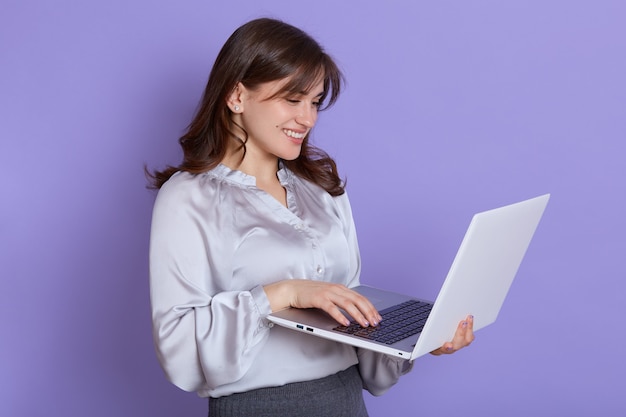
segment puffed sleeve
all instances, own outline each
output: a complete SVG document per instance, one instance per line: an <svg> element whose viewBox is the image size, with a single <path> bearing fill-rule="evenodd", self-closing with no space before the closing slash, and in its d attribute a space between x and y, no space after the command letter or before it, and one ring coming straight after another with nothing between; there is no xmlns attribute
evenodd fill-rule
<svg viewBox="0 0 626 417"><path fill-rule="evenodd" d="M357 348L357 354L359 361L359 369L363 382L363 387L373 395L378 396L382 395L398 382L399 378L412 370L413 366L413 361L409 361L373 351Z"/></svg>
<svg viewBox="0 0 626 417"><path fill-rule="evenodd" d="M339 213L339 217L342 222L344 232L349 250L349 257L347 260L349 263L349 271L347 275L347 282L342 283L351 288L360 285L359 283L361 268L361 261L357 237L355 225L350 203L347 192L335 198L335 199Z"/></svg>
<svg viewBox="0 0 626 417"><path fill-rule="evenodd" d="M413 362L368 350L357 348L357 354L359 361L359 369L363 382L364 389L370 392L372 395L379 396L388 391L392 386L396 384L401 376L410 372L413 366ZM346 193L336 198L341 212L341 216L344 222L344 229L348 243L350 246L350 255L351 273L348 287L354 287L360 285L360 272L361 264L356 231L350 204L347 194Z"/></svg>
<svg viewBox="0 0 626 417"><path fill-rule="evenodd" d="M208 236L202 225L201 215L189 193L168 189L166 184L160 191L154 207L150 243L150 287L154 340L158 359L167 377L173 384L186 391L209 389L239 380L247 372L259 351L269 336L269 329L264 318L270 311L269 302L261 286L244 291L216 291L212 284L214 275L221 273L211 262L211 240L220 240L220 236Z"/></svg>

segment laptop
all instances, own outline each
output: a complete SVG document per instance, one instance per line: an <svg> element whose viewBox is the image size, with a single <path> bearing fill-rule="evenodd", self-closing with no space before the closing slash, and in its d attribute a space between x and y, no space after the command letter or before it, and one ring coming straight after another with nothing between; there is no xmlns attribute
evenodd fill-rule
<svg viewBox="0 0 626 417"><path fill-rule="evenodd" d="M470 314L474 316L474 331L484 328L495 321L551 195L546 194L528 200L475 214L471 222L435 302L364 285L352 288L369 299L384 318L378 327L361 328L355 321L349 326L341 326L323 310L289 308L271 314L267 317L273 323L297 331L406 359L413 360L440 347L447 341L451 341L459 323ZM398 319L410 321L397 323Z"/></svg>

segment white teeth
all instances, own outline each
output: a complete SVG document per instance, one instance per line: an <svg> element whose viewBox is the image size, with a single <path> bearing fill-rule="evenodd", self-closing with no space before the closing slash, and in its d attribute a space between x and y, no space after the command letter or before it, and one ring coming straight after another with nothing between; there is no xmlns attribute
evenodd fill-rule
<svg viewBox="0 0 626 417"><path fill-rule="evenodd" d="M286 134L291 137L298 139L302 139L304 138L306 134L304 133L298 133L291 130L284 130L285 134Z"/></svg>

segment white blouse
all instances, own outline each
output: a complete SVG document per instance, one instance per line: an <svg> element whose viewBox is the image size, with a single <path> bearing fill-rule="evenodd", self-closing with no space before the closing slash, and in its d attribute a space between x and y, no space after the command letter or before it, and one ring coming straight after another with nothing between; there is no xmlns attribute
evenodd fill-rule
<svg viewBox="0 0 626 417"><path fill-rule="evenodd" d="M262 286L284 279L309 279L340 283L351 287L359 284L360 258L352 214L347 194L334 198L320 187L300 178L284 167L277 174L287 193L288 209L256 185L255 177L219 165L211 171L197 175L181 172L175 174L160 188L154 207L150 245L150 283L154 340L158 358L169 380L183 390L197 391L200 396L218 397L249 390L326 377L358 363L366 389L378 396L396 383L399 377L411 369L412 363L367 351L271 325L265 318L272 311Z"/></svg>

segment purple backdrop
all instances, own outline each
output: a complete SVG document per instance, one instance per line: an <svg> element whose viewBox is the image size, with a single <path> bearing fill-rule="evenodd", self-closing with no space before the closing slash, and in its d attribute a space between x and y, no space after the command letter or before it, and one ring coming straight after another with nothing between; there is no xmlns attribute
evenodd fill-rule
<svg viewBox="0 0 626 417"><path fill-rule="evenodd" d="M151 342L147 268L147 246L153 194L144 188L143 163L156 167L180 161L177 139L190 119L218 48L238 25L251 18L266 15L283 18L311 32L339 60L349 84L337 107L321 116L314 139L334 156L347 179L361 241L365 282L435 296L473 212L549 192L553 197L497 323L479 333L473 347L451 357L419 358L414 371L382 398L366 397L372 416L405 415L419 415L510 416L624 416L626 409L622 386L625 373L623 315L626 193L626 24L625 1L415 1L299 2L242 0L211 5L211 1L85 1L3 0L0 19L0 162L4 172L0 210L0 320L0 416L205 416L206 402L167 383L158 366Z"/></svg>

